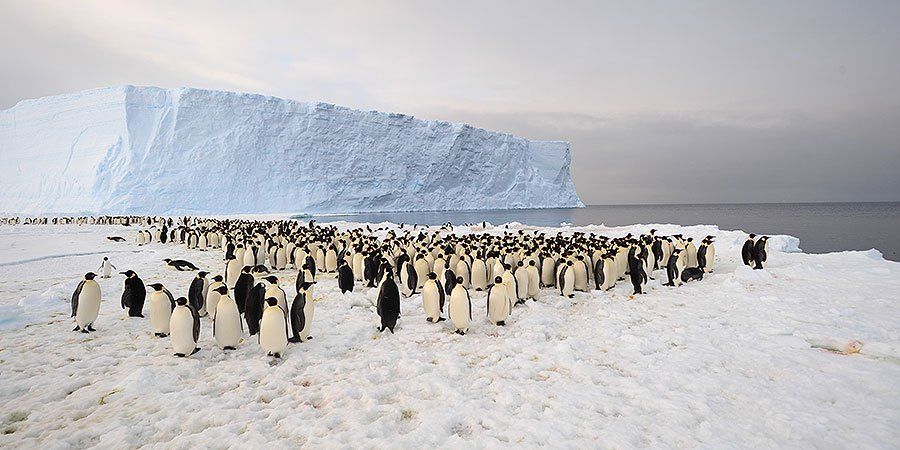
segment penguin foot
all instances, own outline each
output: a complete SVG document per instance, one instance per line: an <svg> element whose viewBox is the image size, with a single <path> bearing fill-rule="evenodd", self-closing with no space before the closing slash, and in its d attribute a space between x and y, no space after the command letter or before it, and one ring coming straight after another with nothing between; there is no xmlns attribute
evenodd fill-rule
<svg viewBox="0 0 900 450"><path fill-rule="evenodd" d="M87 334L88 332L89 334L89 330L87 329L81 329L80 331L83 333Z"/></svg>
<svg viewBox="0 0 900 450"><path fill-rule="evenodd" d="M438 322L445 321L446 319L447 318L439 317L437 321Z"/></svg>
<svg viewBox="0 0 900 450"><path fill-rule="evenodd" d="M298 343L303 341L298 337L290 337L288 340L289 343Z"/></svg>
<svg viewBox="0 0 900 450"><path fill-rule="evenodd" d="M236 347L230 346L227 346L223 347L223 350L236 350Z"/></svg>
<svg viewBox="0 0 900 450"><path fill-rule="evenodd" d="M495 324L498 326L505 326L505 321L499 321Z"/></svg>
<svg viewBox="0 0 900 450"><path fill-rule="evenodd" d="M176 357L182 358L186 356L185 354L181 353L174 353L173 355Z"/></svg>
<svg viewBox="0 0 900 450"><path fill-rule="evenodd" d="M525 304L525 301L523 300L519 300L514 304L519 305L521 305Z"/></svg>
<svg viewBox="0 0 900 450"><path fill-rule="evenodd" d="M88 331L93 332L98 330L94 329L92 325L88 325L87 328Z"/></svg>
<svg viewBox="0 0 900 450"><path fill-rule="evenodd" d="M568 294L568 298L573 298L575 297L574 294L570 294L569 296Z"/></svg>
<svg viewBox="0 0 900 450"><path fill-rule="evenodd" d="M307 336L306 341L312 340L314 338L311 336Z"/></svg>
<svg viewBox="0 0 900 450"><path fill-rule="evenodd" d="M162 333L154 333L155 336L161 338L167 337L166 336L166 334Z"/></svg>
<svg viewBox="0 0 900 450"><path fill-rule="evenodd" d="M71 331L75 332L80 331L80 327L78 326L77 326Z"/></svg>
<svg viewBox="0 0 900 450"><path fill-rule="evenodd" d="M426 321L430 323L434 323L433 319L431 317L427 317L429 318L426 318Z"/></svg>
<svg viewBox="0 0 900 450"><path fill-rule="evenodd" d="M202 349L200 347L196 347L192 352L191 355L192 355L196 353Z"/></svg>

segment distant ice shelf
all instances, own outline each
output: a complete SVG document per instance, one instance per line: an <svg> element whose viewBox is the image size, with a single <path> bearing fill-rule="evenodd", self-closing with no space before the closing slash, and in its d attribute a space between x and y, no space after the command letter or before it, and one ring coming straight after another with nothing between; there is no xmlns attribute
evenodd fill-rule
<svg viewBox="0 0 900 450"><path fill-rule="evenodd" d="M140 214L343 213L359 212L583 207L570 176L571 157L567 141L537 141L454 123L416 119L408 115L351 109L324 103L309 103L267 96L197 89L120 86L23 101L0 113L0 213L117 213Z"/></svg>

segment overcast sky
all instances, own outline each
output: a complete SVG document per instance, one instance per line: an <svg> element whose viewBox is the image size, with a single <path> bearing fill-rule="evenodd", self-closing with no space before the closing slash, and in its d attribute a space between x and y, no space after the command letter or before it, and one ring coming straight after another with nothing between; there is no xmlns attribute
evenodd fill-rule
<svg viewBox="0 0 900 450"><path fill-rule="evenodd" d="M5 1L0 3L0 108L10 107L19 100L109 85L187 86L249 92L411 114L424 118L457 121L537 139L567 140L572 144L574 181L583 200L588 204L900 200L900 1L670 1L572 2L556 1L255 2Z"/></svg>

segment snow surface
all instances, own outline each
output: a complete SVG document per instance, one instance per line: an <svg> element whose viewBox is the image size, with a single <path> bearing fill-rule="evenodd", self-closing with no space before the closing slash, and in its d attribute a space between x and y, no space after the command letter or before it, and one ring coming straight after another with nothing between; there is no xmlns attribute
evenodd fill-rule
<svg viewBox="0 0 900 450"><path fill-rule="evenodd" d="M324 103L308 103L266 96L196 89L123 86L99 89L24 101L0 113L0 193L0 213L21 214L102 212L145 214L337 213L350 212L582 207L568 169L571 161L568 142L536 141L456 123L421 120L408 115L351 109Z"/></svg>
<svg viewBox="0 0 900 450"><path fill-rule="evenodd" d="M770 239L769 267L761 272L747 269L738 260L745 233L704 226L685 227L654 225L662 234L717 235L716 272L680 288L661 287L659 271L647 294L631 299L628 282L607 293L579 293L571 300L545 289L536 301L515 308L506 328L490 326L484 315L484 293L473 293L475 323L467 336L454 335L446 325L426 324L420 295L403 301L401 323L395 335L375 333L374 291L340 295L334 279L320 278L312 341L291 346L282 362L273 365L252 339L227 355L215 347L209 321L203 318L200 353L185 359L173 358L169 340L153 338L148 319L128 319L118 307L123 278L100 280L104 297L96 334L72 333L68 299L83 273L96 269L104 254L121 270L135 269L146 283L162 282L183 296L194 273L168 270L161 258L183 258L218 272L223 268L220 251L201 252L174 245L153 244L139 248L132 243L136 229L116 226L0 226L0 389L0 448L129 448L141 445L169 448L241 446L415 448L436 445L458 448L549 445L572 448L895 448L900 439L900 313L900 263L885 261L877 251L814 255L797 252L799 241L786 235ZM596 231L612 236L649 231L650 225L622 227L561 227L561 231ZM862 341L861 353L848 355L826 350L854 340ZM126 244L107 241L112 234L128 238Z"/></svg>

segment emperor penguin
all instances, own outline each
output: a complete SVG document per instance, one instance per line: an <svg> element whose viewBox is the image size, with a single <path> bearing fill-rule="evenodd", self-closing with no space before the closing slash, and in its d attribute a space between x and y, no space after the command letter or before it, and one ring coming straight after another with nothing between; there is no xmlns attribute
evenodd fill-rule
<svg viewBox="0 0 900 450"><path fill-rule="evenodd" d="M535 259L530 259L526 268L526 272L528 276L528 281L527 296L536 302L536 298L540 290L540 275L537 267L537 263Z"/></svg>
<svg viewBox="0 0 900 450"><path fill-rule="evenodd" d="M251 266L251 267L256 265L255 260L256 262L256 253L259 249L255 246L251 246L244 252L243 259L241 262L244 266Z"/></svg>
<svg viewBox="0 0 900 450"><path fill-rule="evenodd" d="M476 291L482 291L487 289L487 269L485 261L481 257L477 257L472 260L470 277L471 287Z"/></svg>
<svg viewBox="0 0 900 450"><path fill-rule="evenodd" d="M518 303L524 303L525 299L529 297L528 293L529 285L529 277L523 261L519 260L516 264L513 274L515 279L516 287L516 298Z"/></svg>
<svg viewBox="0 0 900 450"><path fill-rule="evenodd" d="M647 281L647 276L644 270L644 263L640 257L637 249L633 247L631 252L630 250L628 256L629 270L629 274L634 290L633 294L643 294L643 287Z"/></svg>
<svg viewBox="0 0 900 450"><path fill-rule="evenodd" d="M594 279L596 290L604 290L604 286L606 286L606 273L605 269L606 261L602 255L594 262Z"/></svg>
<svg viewBox="0 0 900 450"><path fill-rule="evenodd" d="M560 264L561 267L557 278L557 285L559 288L562 296L570 298L574 298L574 277L573 262L570 260L566 260L564 264Z"/></svg>
<svg viewBox="0 0 900 450"><path fill-rule="evenodd" d="M101 292L99 284L93 279L97 276L93 272L89 272L84 275L83 279L78 285L73 294L71 302L72 308L72 313L71 317L75 318L76 326L72 331L80 331L84 333L96 331L92 326L99 314L101 299Z"/></svg>
<svg viewBox="0 0 900 450"><path fill-rule="evenodd" d="M487 315L490 322L495 325L504 326L507 319L511 312L513 305L512 299L510 299L504 286L502 278L498 276L494 280L494 284L488 289L487 298Z"/></svg>
<svg viewBox="0 0 900 450"><path fill-rule="evenodd" d="M556 261L549 255L545 255L542 261L541 270L541 284L545 287L556 287Z"/></svg>
<svg viewBox="0 0 900 450"><path fill-rule="evenodd" d="M574 289L583 292L588 292L588 268L582 254L577 255L572 267L574 278Z"/></svg>
<svg viewBox="0 0 900 450"><path fill-rule="evenodd" d="M753 260L754 264L753 269L762 269L765 267L767 259L767 242L769 238L768 236L763 236L758 239L754 245L753 250Z"/></svg>
<svg viewBox="0 0 900 450"><path fill-rule="evenodd" d="M276 298L278 305L282 310L287 311L286 293L284 291L278 284L278 277L269 275L269 276L264 278L269 284L269 285L264 294L264 298Z"/></svg>
<svg viewBox="0 0 900 450"><path fill-rule="evenodd" d="M109 278L113 270L116 270L115 266L111 264L108 257L104 257L98 270L101 274L101 278Z"/></svg>
<svg viewBox="0 0 900 450"><path fill-rule="evenodd" d="M287 266L287 255L285 247L283 245L279 245L275 252L275 257L273 265L276 270L285 270Z"/></svg>
<svg viewBox="0 0 900 450"><path fill-rule="evenodd" d="M324 271L327 273L334 273L337 268L337 253L333 245L329 245L324 255Z"/></svg>
<svg viewBox="0 0 900 450"><path fill-rule="evenodd" d="M365 267L365 256L362 252L361 248L353 254L352 261L352 269L355 281L364 281Z"/></svg>
<svg viewBox="0 0 900 450"><path fill-rule="evenodd" d="M713 269L715 258L714 236L707 236L701 245L700 249L698 251L698 266L706 273L711 273Z"/></svg>
<svg viewBox="0 0 900 450"><path fill-rule="evenodd" d="M400 313L400 294L397 286L393 279L393 275L389 267L384 270L386 271L379 287L376 309L379 316L381 325L378 332L382 332L386 329L389 329L393 335Z"/></svg>
<svg viewBox="0 0 900 450"><path fill-rule="evenodd" d="M175 356L180 357L184 357L195 353L201 349L197 346L200 330L200 316L196 309L188 303L188 299L184 297L179 297L176 301L176 306L172 313L170 321L170 335Z"/></svg>
<svg viewBox="0 0 900 450"><path fill-rule="evenodd" d="M261 348L270 356L277 358L281 358L287 348L289 336L287 315L283 308L279 305L279 301L275 297L270 297L265 300L266 306L263 312L259 330L258 341Z"/></svg>
<svg viewBox="0 0 900 450"><path fill-rule="evenodd" d="M418 283L416 271L409 261L404 261L400 268L400 273L399 273L401 285L401 291L405 297L409 297L415 294Z"/></svg>
<svg viewBox="0 0 900 450"><path fill-rule="evenodd" d="M354 274L350 266L346 260L342 260L338 269L338 286L342 294L353 291L354 283Z"/></svg>
<svg viewBox="0 0 900 450"><path fill-rule="evenodd" d="M507 291L507 295L514 304L519 304L518 292L519 292L517 280L509 265L504 263L503 266L504 268L499 277L501 278L503 285Z"/></svg>
<svg viewBox="0 0 900 450"><path fill-rule="evenodd" d="M697 253L698 251L696 246L693 242L693 238L687 238L687 242L685 246L686 262L686 268L693 268L698 266L698 260Z"/></svg>
<svg viewBox="0 0 900 450"><path fill-rule="evenodd" d="M230 289L234 288L237 281L240 276L242 267L242 261L238 260L235 255L231 255L228 259L226 264L224 282L226 286Z"/></svg>
<svg viewBox="0 0 900 450"><path fill-rule="evenodd" d="M123 309L128 309L128 313L129 317L143 317L142 309L146 298L146 288L144 284L134 271L129 270L120 273L126 276L124 283L124 288L121 301L121 305Z"/></svg>
<svg viewBox="0 0 900 450"><path fill-rule="evenodd" d="M437 279L437 274L430 271L427 275L427 279L424 284L422 289L423 295L423 304L428 322L435 323L445 320L442 316L446 296L442 285Z"/></svg>
<svg viewBox="0 0 900 450"><path fill-rule="evenodd" d="M207 312L210 318L214 319L216 312L220 295L216 288L224 285L222 276L218 275L214 277L209 285L204 303L206 306Z"/></svg>
<svg viewBox="0 0 900 450"><path fill-rule="evenodd" d="M750 234L745 242L742 247L741 254L744 265L751 266L753 265L755 258L754 252L755 248L755 234Z"/></svg>
<svg viewBox="0 0 900 450"><path fill-rule="evenodd" d="M468 289L470 285L470 266L468 262L465 258L460 258L455 267L455 272L457 276L457 280L462 279L462 283L465 288Z"/></svg>
<svg viewBox="0 0 900 450"><path fill-rule="evenodd" d="M241 272L236 282L235 282L233 291L234 299L241 314L243 314L245 310L247 297L255 282L254 276L250 273L251 269L251 266L244 266L241 270Z"/></svg>
<svg viewBox="0 0 900 450"><path fill-rule="evenodd" d="M200 271L194 279L189 287L188 298L193 308L202 316L206 314L205 294L209 286L209 280L205 277L209 272Z"/></svg>
<svg viewBox="0 0 900 450"><path fill-rule="evenodd" d="M214 314L210 314L213 320L213 334L217 344L222 350L235 350L240 342L243 332L243 323L236 303L228 294L228 289L224 284L220 284L215 289L211 288L210 296L214 292L218 295L218 299Z"/></svg>
<svg viewBox="0 0 900 450"><path fill-rule="evenodd" d="M256 335L259 331L259 326L265 306L265 299L266 285L262 282L258 282L250 289L246 299L244 317L248 327L248 331L251 336Z"/></svg>
<svg viewBox="0 0 900 450"><path fill-rule="evenodd" d="M176 305L175 300L171 293L159 282L149 285L153 290L150 296L150 321L156 337L165 337L169 335L170 329L170 321L172 313Z"/></svg>
<svg viewBox="0 0 900 450"><path fill-rule="evenodd" d="M290 313L290 322L292 335L288 340L293 343L302 342L312 338L309 335L311 325L314 305L311 292L312 285L317 282L314 281L310 282L304 282L297 288L297 294L292 303Z"/></svg>
<svg viewBox="0 0 900 450"><path fill-rule="evenodd" d="M665 285L668 286L672 286L676 287L682 285L681 274L685 267L685 259L682 250L677 248L672 251L667 264L666 269L669 280Z"/></svg>
<svg viewBox="0 0 900 450"><path fill-rule="evenodd" d="M424 256L420 255L416 257L413 267L416 273L417 288L421 290L427 278L427 276L430 270L427 260Z"/></svg>
<svg viewBox="0 0 900 450"><path fill-rule="evenodd" d="M451 293L449 303L449 316L457 334L464 335L467 333L472 317L472 312L471 301L468 290L464 287L462 277L457 277L456 285Z"/></svg>

